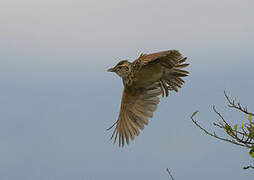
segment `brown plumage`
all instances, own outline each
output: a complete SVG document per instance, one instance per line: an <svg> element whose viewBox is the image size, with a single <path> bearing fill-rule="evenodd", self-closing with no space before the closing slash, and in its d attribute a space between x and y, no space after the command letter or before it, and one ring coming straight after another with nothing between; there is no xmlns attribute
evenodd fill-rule
<svg viewBox="0 0 254 180"><path fill-rule="evenodd" d="M162 97L169 95L169 91L173 90L177 92L184 82L181 77L187 76L188 72L182 69L190 64L182 64L187 60L176 50L170 50L149 54L141 54L132 64L126 60L119 62L115 67L108 70L110 72L114 72L120 76L123 80L124 88L122 96L120 112L118 119L108 130L115 126L116 126L111 137L114 138L114 143L116 142L118 136L119 146L123 147L125 143L129 144L130 139L134 140L135 136L139 136L140 130L144 130L144 126L148 124L148 118L153 118L153 113L157 108L159 101L158 95L162 95Z"/></svg>

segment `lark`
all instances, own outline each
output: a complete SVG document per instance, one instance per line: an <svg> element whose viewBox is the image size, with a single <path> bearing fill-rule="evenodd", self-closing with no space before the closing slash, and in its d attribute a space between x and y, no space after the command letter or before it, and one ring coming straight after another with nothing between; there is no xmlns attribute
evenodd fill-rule
<svg viewBox="0 0 254 180"><path fill-rule="evenodd" d="M122 95L120 111L118 119L108 130L115 127L110 139L114 138L114 144L118 140L120 147L124 147L125 143L129 144L130 140L134 140L135 136L139 136L140 131L144 129L145 125L148 125L148 119L153 117L153 113L155 112L160 101L158 96L167 97L170 91L178 92L178 89L181 88L184 83L183 77L188 76L189 72L182 69L190 65L185 62L187 58L182 56L180 52L176 50L170 50L166 51L163 51L150 54L142 54L134 61L132 63L127 60L122 60L112 68L108 69L108 72L113 72L122 78L124 88Z"/></svg>

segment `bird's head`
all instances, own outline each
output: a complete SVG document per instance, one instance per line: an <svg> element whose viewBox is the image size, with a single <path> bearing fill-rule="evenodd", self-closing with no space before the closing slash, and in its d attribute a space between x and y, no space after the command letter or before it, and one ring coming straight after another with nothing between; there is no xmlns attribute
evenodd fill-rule
<svg viewBox="0 0 254 180"><path fill-rule="evenodd" d="M118 75L123 78L128 76L131 71L131 64L130 62L126 60L123 60L121 61L115 66L114 67L107 70L109 72L114 72Z"/></svg>

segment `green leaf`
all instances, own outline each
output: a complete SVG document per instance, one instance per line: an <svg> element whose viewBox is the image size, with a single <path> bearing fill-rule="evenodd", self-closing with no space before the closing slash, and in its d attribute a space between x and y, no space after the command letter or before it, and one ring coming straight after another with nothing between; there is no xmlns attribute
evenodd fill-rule
<svg viewBox="0 0 254 180"><path fill-rule="evenodd" d="M237 123L234 127L234 130L237 131L238 127Z"/></svg>
<svg viewBox="0 0 254 180"><path fill-rule="evenodd" d="M254 158L254 148L253 148L249 151L249 155Z"/></svg>
<svg viewBox="0 0 254 180"><path fill-rule="evenodd" d="M225 124L225 130L227 134L231 135L232 133L232 127L227 124Z"/></svg>
<svg viewBox="0 0 254 180"><path fill-rule="evenodd" d="M249 136L248 137L252 139L254 139L254 127L247 127L247 128L249 132Z"/></svg>
<svg viewBox="0 0 254 180"><path fill-rule="evenodd" d="M250 114L248 114L248 119L250 124L252 121L252 115Z"/></svg>

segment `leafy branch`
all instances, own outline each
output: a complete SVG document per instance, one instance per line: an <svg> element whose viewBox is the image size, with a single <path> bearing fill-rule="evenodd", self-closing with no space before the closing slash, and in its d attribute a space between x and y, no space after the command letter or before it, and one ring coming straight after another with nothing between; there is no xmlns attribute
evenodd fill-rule
<svg viewBox="0 0 254 180"><path fill-rule="evenodd" d="M216 109L213 105L213 110L218 116L220 118L220 122L216 123L215 121L213 124L214 126L220 129L223 129L226 134L229 137L224 137L218 136L215 132L210 132L204 128L195 120L194 121L194 117L198 112L199 111L195 111L191 116L191 119L194 124L204 132L208 135L220 140L224 141L240 146L250 149L250 153L249 151L250 156L254 158L254 123L252 120L252 116L254 116L254 113L249 112L246 105L243 109L243 107L240 102L235 102L235 100L231 100L224 90L224 94L226 99L228 103L228 107L231 108L238 110L243 113L247 115L248 115L248 123L243 123L239 128L237 124L231 126L225 119ZM254 168L253 166L247 166L243 168L245 169Z"/></svg>

